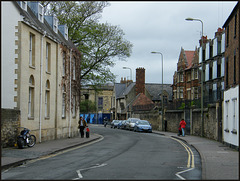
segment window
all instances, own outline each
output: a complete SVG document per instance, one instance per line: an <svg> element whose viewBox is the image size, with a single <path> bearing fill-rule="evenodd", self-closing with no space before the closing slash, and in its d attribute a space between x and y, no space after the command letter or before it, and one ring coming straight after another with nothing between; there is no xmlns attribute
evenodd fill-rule
<svg viewBox="0 0 240 181"><path fill-rule="evenodd" d="M202 55L203 51L202 53L202 47L200 47L199 50L199 63L202 63L203 59L202 61Z"/></svg>
<svg viewBox="0 0 240 181"><path fill-rule="evenodd" d="M223 131L229 132L228 125L228 117L229 111L228 113L229 109L229 100L228 100L226 101L225 102L225 130Z"/></svg>
<svg viewBox="0 0 240 181"><path fill-rule="evenodd" d="M66 58L66 54L67 53L63 52L63 62L62 60L63 70L62 68L63 72L62 70L62 76L65 76L65 68Z"/></svg>
<svg viewBox="0 0 240 181"><path fill-rule="evenodd" d="M45 89L46 87L45 96L45 118L49 118L50 116L50 83L48 79L46 82L46 86Z"/></svg>
<svg viewBox="0 0 240 181"><path fill-rule="evenodd" d="M183 82L184 80L183 73L180 73L180 82Z"/></svg>
<svg viewBox="0 0 240 181"><path fill-rule="evenodd" d="M191 81L191 73L188 73L187 76L187 81Z"/></svg>
<svg viewBox="0 0 240 181"><path fill-rule="evenodd" d="M35 67L35 35L31 33L30 32L29 41L29 64L31 67Z"/></svg>
<svg viewBox="0 0 240 181"><path fill-rule="evenodd" d="M44 8L43 7L39 2L38 7L38 17L39 21L43 23L44 21Z"/></svg>
<svg viewBox="0 0 240 181"><path fill-rule="evenodd" d="M76 97L74 94L72 104L73 107L72 110L72 117L76 117Z"/></svg>
<svg viewBox="0 0 240 181"><path fill-rule="evenodd" d="M205 81L208 81L209 79L209 64L206 64L205 71Z"/></svg>
<svg viewBox="0 0 240 181"><path fill-rule="evenodd" d="M58 33L58 20L54 15L53 20L53 31L56 33Z"/></svg>
<svg viewBox="0 0 240 181"><path fill-rule="evenodd" d="M217 61L213 61L212 74L212 79L216 79L217 77L217 70L218 68Z"/></svg>
<svg viewBox="0 0 240 181"><path fill-rule="evenodd" d="M210 59L210 43L209 41L206 45L205 54L206 54L205 57L206 55L206 60Z"/></svg>
<svg viewBox="0 0 240 181"><path fill-rule="evenodd" d="M21 8L26 11L27 11L27 1L19 1L20 3Z"/></svg>
<svg viewBox="0 0 240 181"><path fill-rule="evenodd" d="M74 56L73 59L73 66L72 64L73 70L72 72L73 76L73 80L76 80L76 74L75 76L76 72L75 74L76 68L76 60Z"/></svg>
<svg viewBox="0 0 240 181"><path fill-rule="evenodd" d="M198 99L198 87L194 87L194 99Z"/></svg>
<svg viewBox="0 0 240 181"><path fill-rule="evenodd" d="M180 87L180 98L183 98L183 87Z"/></svg>
<svg viewBox="0 0 240 181"><path fill-rule="evenodd" d="M224 75L224 70L225 72L224 67L224 57L222 57L221 62L221 77L225 76Z"/></svg>
<svg viewBox="0 0 240 181"><path fill-rule="evenodd" d="M51 48L49 43L46 43L46 72L51 72L51 55L50 57L51 53Z"/></svg>
<svg viewBox="0 0 240 181"><path fill-rule="evenodd" d="M31 75L29 79L29 93L28 108L28 118L33 118L34 116L34 77Z"/></svg>
<svg viewBox="0 0 240 181"><path fill-rule="evenodd" d="M194 69L194 78L197 79L198 79L198 69Z"/></svg>
<svg viewBox="0 0 240 181"><path fill-rule="evenodd" d="M226 33L222 34L221 47L221 53L224 53L225 51L225 34Z"/></svg>
<svg viewBox="0 0 240 181"><path fill-rule="evenodd" d="M64 33L65 31L65 35L64 35L66 40L68 40L68 28L66 24L64 28L65 29Z"/></svg>
<svg viewBox="0 0 240 181"><path fill-rule="evenodd" d="M62 118L65 118L66 116L66 91L65 84L62 89Z"/></svg>
<svg viewBox="0 0 240 181"><path fill-rule="evenodd" d="M218 42L216 37L213 41L213 57L217 56L218 52Z"/></svg>
<svg viewBox="0 0 240 181"><path fill-rule="evenodd" d="M212 95L212 99L214 102L217 101L217 83L215 83L213 84Z"/></svg>
<svg viewBox="0 0 240 181"><path fill-rule="evenodd" d="M233 107L233 125L232 123L233 128L232 133L236 133L237 125L236 117L237 109L236 111L237 105L236 107L237 102L237 98L233 98L235 99L232 99Z"/></svg>
<svg viewBox="0 0 240 181"><path fill-rule="evenodd" d="M98 97L98 108L102 109L103 107L103 97Z"/></svg>
<svg viewBox="0 0 240 181"><path fill-rule="evenodd" d="M187 99L190 100L191 98L191 88L187 89Z"/></svg>

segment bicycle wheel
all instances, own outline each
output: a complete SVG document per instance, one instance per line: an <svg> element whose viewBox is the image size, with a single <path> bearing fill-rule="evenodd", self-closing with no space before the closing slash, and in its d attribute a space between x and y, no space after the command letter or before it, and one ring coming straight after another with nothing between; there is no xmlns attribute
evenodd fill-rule
<svg viewBox="0 0 240 181"><path fill-rule="evenodd" d="M26 145L29 147L33 147L36 143L36 137L34 135L30 135L29 138L29 143Z"/></svg>

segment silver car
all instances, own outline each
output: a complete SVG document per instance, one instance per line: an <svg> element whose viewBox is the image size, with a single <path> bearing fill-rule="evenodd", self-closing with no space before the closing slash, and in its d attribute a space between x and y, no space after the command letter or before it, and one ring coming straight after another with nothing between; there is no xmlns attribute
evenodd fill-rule
<svg viewBox="0 0 240 181"><path fill-rule="evenodd" d="M126 124L126 129L131 130L133 130L136 123L136 122L140 120L139 118L130 118L127 120L128 122L127 126Z"/></svg>

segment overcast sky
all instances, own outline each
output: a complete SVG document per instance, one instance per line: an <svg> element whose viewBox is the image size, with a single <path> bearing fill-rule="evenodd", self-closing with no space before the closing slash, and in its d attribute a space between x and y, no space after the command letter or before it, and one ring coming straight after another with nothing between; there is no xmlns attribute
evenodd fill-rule
<svg viewBox="0 0 240 181"><path fill-rule="evenodd" d="M132 55L128 58L126 62L122 61L117 61L115 66L111 70L116 76L117 74L116 82L120 82L122 76L130 80L130 70L121 68L123 67L128 67L132 69L132 78L135 83L136 79L136 68L142 67L145 68L145 79L146 83L162 83L162 62L160 54L151 54L152 51L160 51L163 55L163 66L164 78L163 82L169 84L173 84L173 75L177 68L177 64L180 53L181 47L185 50L195 50L195 46L199 47L199 41L201 38L201 31L202 27L200 22L196 21L187 21L184 19L190 17L203 20L203 34L212 40L218 27L222 27L237 3L237 1L192 1L194 2L186 1L164 1L110 1L110 6L105 8L102 14L101 22L106 22L112 25L119 25L126 35L123 37L133 44Z"/></svg>

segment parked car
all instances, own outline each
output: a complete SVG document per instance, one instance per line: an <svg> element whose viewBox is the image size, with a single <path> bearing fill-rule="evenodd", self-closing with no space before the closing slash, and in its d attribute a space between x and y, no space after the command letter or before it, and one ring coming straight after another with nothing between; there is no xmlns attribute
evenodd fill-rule
<svg viewBox="0 0 240 181"><path fill-rule="evenodd" d="M115 128L113 129L117 128L119 121L120 120L113 120L111 123L111 128Z"/></svg>
<svg viewBox="0 0 240 181"><path fill-rule="evenodd" d="M117 126L118 129L120 129L123 122L123 120L119 120L119 122Z"/></svg>
<svg viewBox="0 0 240 181"><path fill-rule="evenodd" d="M126 125L126 129L131 130L133 130L136 122L140 120L139 118L129 118L128 120L128 124Z"/></svg>
<svg viewBox="0 0 240 181"><path fill-rule="evenodd" d="M122 129L126 129L126 120L123 120L121 125L120 128Z"/></svg>
<svg viewBox="0 0 240 181"><path fill-rule="evenodd" d="M141 132L147 132L152 133L152 127L150 123L146 120L139 120L135 123L134 130L134 131Z"/></svg>

